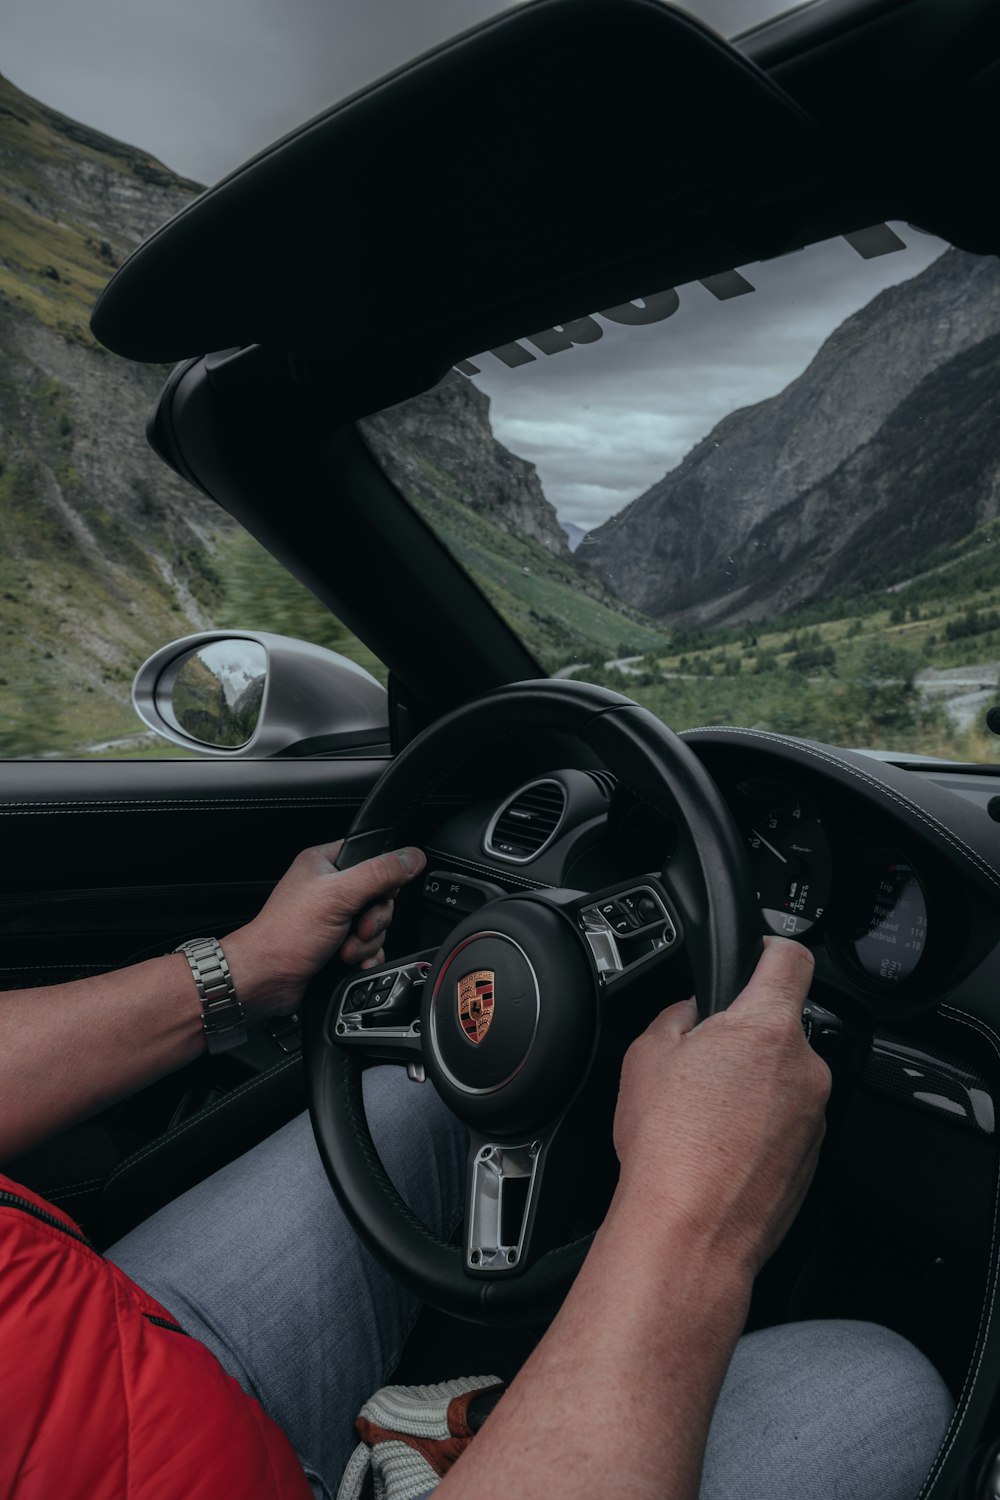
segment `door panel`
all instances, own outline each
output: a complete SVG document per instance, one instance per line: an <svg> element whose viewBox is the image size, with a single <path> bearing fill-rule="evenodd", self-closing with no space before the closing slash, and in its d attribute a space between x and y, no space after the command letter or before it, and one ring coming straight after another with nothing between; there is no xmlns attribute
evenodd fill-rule
<svg viewBox="0 0 1000 1500"><path fill-rule="evenodd" d="M274 883L298 848L339 837L387 762L381 759L307 761L283 760L222 763L211 761L7 761L0 770L0 828L5 857L0 868L0 895L21 895L28 891L85 890L95 887L178 885L264 880Z"/></svg>
<svg viewBox="0 0 1000 1500"><path fill-rule="evenodd" d="M210 933L221 937L254 915L299 849L342 836L387 761L360 760L235 762L5 762L0 773L0 835L5 856L0 869L0 990L32 987L100 973L171 950L187 937ZM196 1062L4 1167L10 1174L61 1203L103 1244L305 1107L297 1033L277 1024L254 1028L245 1047Z"/></svg>

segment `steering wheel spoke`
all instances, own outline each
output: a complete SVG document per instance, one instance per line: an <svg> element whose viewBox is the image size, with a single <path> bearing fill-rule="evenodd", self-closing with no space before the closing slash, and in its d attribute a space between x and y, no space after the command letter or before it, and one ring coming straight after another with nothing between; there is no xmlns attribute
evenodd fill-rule
<svg viewBox="0 0 1000 1500"><path fill-rule="evenodd" d="M564 1112L558 1119L517 1140L498 1140L473 1128L469 1133L466 1210L463 1231L463 1264L466 1275L484 1281L513 1277L529 1269L538 1259L566 1241L571 1231L578 1198L575 1188L580 1148L571 1124L572 1114Z"/></svg>
<svg viewBox="0 0 1000 1500"><path fill-rule="evenodd" d="M653 965L677 952L682 944L682 927L675 908L661 881L650 876L577 898L570 906L585 940L594 969L602 986L620 987L646 974Z"/></svg>
<svg viewBox="0 0 1000 1500"><path fill-rule="evenodd" d="M358 1051L372 1060L405 1063L414 1077L423 1078L423 1046L421 1012L424 984L435 954L433 949L353 974L340 981L330 1000L330 1034L336 1045Z"/></svg>
<svg viewBox="0 0 1000 1500"><path fill-rule="evenodd" d="M541 1133L519 1143L502 1143L491 1140L478 1131L471 1131L467 1173L467 1204L464 1230L464 1266L469 1275L491 1276L511 1274L529 1260L539 1196L538 1187L545 1158L546 1142Z"/></svg>

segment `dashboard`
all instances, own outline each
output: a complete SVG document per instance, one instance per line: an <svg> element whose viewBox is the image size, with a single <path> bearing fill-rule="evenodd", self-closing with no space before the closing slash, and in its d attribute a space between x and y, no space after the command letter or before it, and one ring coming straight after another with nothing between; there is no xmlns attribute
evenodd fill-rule
<svg viewBox="0 0 1000 1500"><path fill-rule="evenodd" d="M833 1084L821 1174L802 1231L759 1294L759 1326L788 1316L870 1318L897 1329L926 1352L958 1394L980 1355L1000 1259L995 1253L998 1167L995 1103L1000 1076L1000 827L990 813L1000 792L1000 772L940 762L890 762L870 755L746 729L718 727L682 735L732 812L753 877L763 933L787 935L810 946L817 964L803 1023L809 1040L831 1065ZM531 745L512 734L448 774L420 806L427 871L397 914L399 953L430 958L457 924L504 895L561 889L586 942L603 919L602 941L619 946L607 973L635 966L636 980L615 993L613 976L603 987L601 1045L625 1048L661 1007L692 992L683 930L675 944L655 894L671 891L671 862L682 865L685 830L680 808L647 800L568 737ZM595 1197L605 1204L617 1167L609 1148L586 1157ZM338 1019L345 1029L375 1027L381 1011L392 1021L391 997ZM463 1028L478 1041L483 1017L460 1009ZM656 963L643 947L660 940L667 950ZM463 977L493 983L492 972Z"/></svg>
<svg viewBox="0 0 1000 1500"><path fill-rule="evenodd" d="M812 948L827 1004L838 999L879 1019L902 1019L935 1007L995 951L1000 930L1000 829L987 810L1000 785L1000 775L941 762L898 765L865 755L749 730L714 729L683 736L709 771L733 814L745 847L760 905L762 932L794 937ZM438 825L429 840L424 896L434 941L444 933L450 911L456 919L503 892L550 886L597 891L621 880L664 871L667 882L678 826L669 808L650 808L601 767L549 767L499 796L474 802ZM992 1013L993 992L980 991L979 1003Z"/></svg>

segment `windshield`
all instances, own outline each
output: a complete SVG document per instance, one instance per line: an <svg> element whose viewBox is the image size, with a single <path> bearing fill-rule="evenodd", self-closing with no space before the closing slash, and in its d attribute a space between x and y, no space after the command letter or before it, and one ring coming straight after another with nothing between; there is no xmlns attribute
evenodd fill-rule
<svg viewBox="0 0 1000 1500"><path fill-rule="evenodd" d="M584 678L623 690L677 729L725 723L802 735L841 745L969 760L997 759L984 711L995 701L1000 659L1000 555L992 532L1000 493L1000 266L994 258L970 256L903 224L878 226L774 260L602 311L464 360L438 389L369 419L361 427L380 462L551 674Z"/></svg>

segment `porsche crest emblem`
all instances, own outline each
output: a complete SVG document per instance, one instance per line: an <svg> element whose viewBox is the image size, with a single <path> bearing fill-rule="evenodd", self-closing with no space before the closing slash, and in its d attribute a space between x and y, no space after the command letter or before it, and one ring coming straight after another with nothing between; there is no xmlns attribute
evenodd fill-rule
<svg viewBox="0 0 1000 1500"><path fill-rule="evenodd" d="M473 1044L478 1045L485 1038L493 1018L495 974L490 970L479 970L468 973L458 981L457 996L459 1020L465 1034Z"/></svg>

